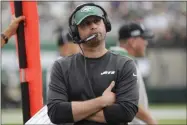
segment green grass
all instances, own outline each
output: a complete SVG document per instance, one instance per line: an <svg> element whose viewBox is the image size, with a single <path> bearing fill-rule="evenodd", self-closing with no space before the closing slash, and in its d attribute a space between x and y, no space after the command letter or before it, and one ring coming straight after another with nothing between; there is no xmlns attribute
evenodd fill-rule
<svg viewBox="0 0 187 125"><path fill-rule="evenodd" d="M3 124L12 124L10 125L17 124L23 124L22 110L20 109L5 109L7 110L2 109L2 114L1 112L2 116L1 114L2 121L0 122Z"/></svg>
<svg viewBox="0 0 187 125"><path fill-rule="evenodd" d="M153 109L186 109L186 104L150 104L150 108Z"/></svg>
<svg viewBox="0 0 187 125"><path fill-rule="evenodd" d="M165 124L172 125L170 124L177 125L186 125L187 121L186 123L186 119L179 120L165 119L164 120L160 120L158 121L160 125Z"/></svg>

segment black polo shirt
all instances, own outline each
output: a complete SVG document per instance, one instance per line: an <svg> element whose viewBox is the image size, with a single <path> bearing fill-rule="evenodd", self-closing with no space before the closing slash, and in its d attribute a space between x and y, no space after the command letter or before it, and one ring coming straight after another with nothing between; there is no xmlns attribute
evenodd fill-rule
<svg viewBox="0 0 187 125"><path fill-rule="evenodd" d="M128 58L128 57L113 53L109 50L106 54L99 58L86 58L86 67L85 64L85 60L83 55L79 53L68 57L64 57L55 61L54 65L53 65L50 77L49 89L48 94L48 100L47 104L48 108L48 114L51 120L56 122L54 123L73 123L73 118L71 105L71 101L83 101L95 98L101 96L105 89L109 86L112 81L115 81L115 87L113 91L116 95L116 102L114 105L106 107L103 110L105 118L107 122L106 124L100 123L84 120L74 123L76 125L107 125L111 124L114 125L118 125L121 123L126 123L130 121L136 114L138 110L138 98L139 100L138 91L138 87L136 73L136 69L135 64L132 59Z"/></svg>

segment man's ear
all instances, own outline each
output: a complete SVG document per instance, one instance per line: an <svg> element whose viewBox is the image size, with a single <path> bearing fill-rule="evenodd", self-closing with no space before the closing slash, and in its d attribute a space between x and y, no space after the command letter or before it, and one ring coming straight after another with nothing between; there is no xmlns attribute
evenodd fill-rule
<svg viewBox="0 0 187 125"><path fill-rule="evenodd" d="M135 39L133 38L129 38L128 41L129 42L127 42L130 47L134 48L136 43L135 44Z"/></svg>

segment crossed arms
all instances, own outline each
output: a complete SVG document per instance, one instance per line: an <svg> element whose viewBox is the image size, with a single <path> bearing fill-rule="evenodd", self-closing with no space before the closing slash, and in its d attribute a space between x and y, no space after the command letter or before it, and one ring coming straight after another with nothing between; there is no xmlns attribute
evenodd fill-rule
<svg viewBox="0 0 187 125"><path fill-rule="evenodd" d="M120 74L119 75L119 80L118 85L116 85L112 82L108 88L103 92L102 96L90 100L82 101L76 101L68 102L68 94L67 89L63 75L59 62L56 61L53 67L51 74L51 81L49 85L48 102L47 107L48 105L48 114L51 121L56 124L65 123L70 123L77 122L83 120L95 121L96 122L112 124L117 123L121 123L128 122L132 121L138 110L137 106L138 102L138 93L137 78L132 75L136 70L133 62L131 60L127 62L126 62ZM116 92L114 93L111 91L114 86L116 86ZM131 67L132 68L127 68L127 67Z"/></svg>

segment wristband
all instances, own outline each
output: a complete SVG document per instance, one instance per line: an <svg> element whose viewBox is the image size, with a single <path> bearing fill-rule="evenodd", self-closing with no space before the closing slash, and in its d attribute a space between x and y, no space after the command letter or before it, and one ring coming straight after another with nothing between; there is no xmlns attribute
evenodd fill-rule
<svg viewBox="0 0 187 125"><path fill-rule="evenodd" d="M7 38L2 32L1 37L3 38L5 42L6 45L8 41L8 36Z"/></svg>

